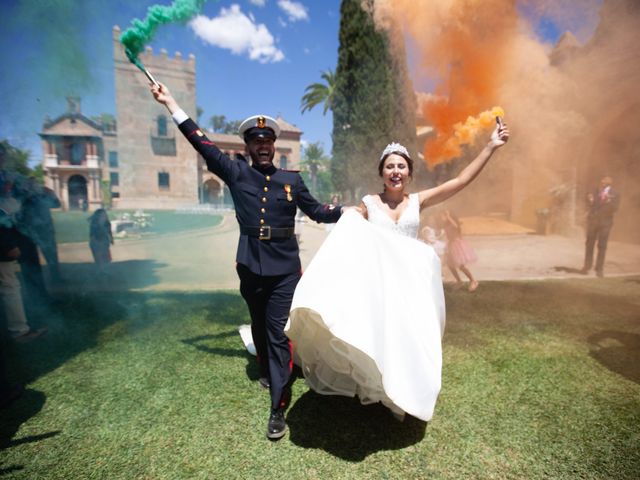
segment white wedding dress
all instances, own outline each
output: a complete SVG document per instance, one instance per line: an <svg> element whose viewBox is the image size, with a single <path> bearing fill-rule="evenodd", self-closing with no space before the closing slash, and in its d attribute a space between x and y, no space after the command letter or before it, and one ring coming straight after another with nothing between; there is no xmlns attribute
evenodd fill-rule
<svg viewBox="0 0 640 480"><path fill-rule="evenodd" d="M417 194L411 194L408 206L397 223L384 212L377 197L365 196L363 201L367 207L369 222L356 212L347 211L333 229L304 273L296 289L288 322L285 331L293 343L294 359L302 368L308 385L319 394L357 396L363 404L381 402L395 414L402 416L405 412L426 421L431 419L440 388L442 359L441 342L445 324L445 310L440 261L433 248L417 240L419 224L419 206Z"/></svg>

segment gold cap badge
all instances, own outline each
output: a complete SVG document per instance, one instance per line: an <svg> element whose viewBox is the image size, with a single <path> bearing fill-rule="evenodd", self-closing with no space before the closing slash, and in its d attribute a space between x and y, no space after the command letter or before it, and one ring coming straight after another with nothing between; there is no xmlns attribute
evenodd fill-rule
<svg viewBox="0 0 640 480"><path fill-rule="evenodd" d="M261 116L260 115L257 119L257 127L261 128L265 128L266 126L266 121L265 117Z"/></svg>

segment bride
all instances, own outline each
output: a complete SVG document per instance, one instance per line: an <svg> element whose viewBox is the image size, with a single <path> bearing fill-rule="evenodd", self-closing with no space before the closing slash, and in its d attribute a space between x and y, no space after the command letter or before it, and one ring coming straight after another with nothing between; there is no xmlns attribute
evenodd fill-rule
<svg viewBox="0 0 640 480"><path fill-rule="evenodd" d="M294 344L294 360L301 366L308 385L319 394L357 396L363 404L382 402L400 419L407 413L425 421L431 420L441 384L442 349L441 342L445 324L445 310L440 261L432 247L417 240L421 210L442 202L459 192L479 174L495 151L507 142L509 135L507 127L499 122L489 142L475 159L456 177L436 187L410 194L405 189L412 176L413 162L404 146L393 142L385 148L378 163L378 171L384 186L383 193L364 196L359 215L356 211L346 211L317 253L297 286L285 332Z"/></svg>

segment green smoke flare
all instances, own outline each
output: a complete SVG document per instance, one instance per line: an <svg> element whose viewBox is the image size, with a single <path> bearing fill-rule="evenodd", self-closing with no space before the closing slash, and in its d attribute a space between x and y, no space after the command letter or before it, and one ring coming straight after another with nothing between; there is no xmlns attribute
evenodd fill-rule
<svg viewBox="0 0 640 480"><path fill-rule="evenodd" d="M142 70L143 68L137 57L142 51L146 44L150 42L159 26L170 23L185 23L198 14L206 0L174 0L171 6L153 5L148 8L147 15L144 22L136 18L132 22L133 26L125 31L121 36L120 41L125 47L125 52L130 61Z"/></svg>

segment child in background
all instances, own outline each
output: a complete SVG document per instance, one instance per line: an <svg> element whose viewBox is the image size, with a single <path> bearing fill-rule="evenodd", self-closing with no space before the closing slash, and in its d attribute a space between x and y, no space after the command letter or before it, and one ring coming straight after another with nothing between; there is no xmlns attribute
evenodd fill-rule
<svg viewBox="0 0 640 480"><path fill-rule="evenodd" d="M441 225L446 234L447 240L446 252L445 256L446 262L456 281L456 286L461 286L462 282L458 270L461 270L469 280L468 292L473 292L478 288L478 283L473 276L467 265L477 260L475 253L471 247L462 237L461 224L458 218L447 209L441 213L440 219Z"/></svg>
<svg viewBox="0 0 640 480"><path fill-rule="evenodd" d="M441 260L443 260L446 252L446 239L445 234L436 215L430 215L427 219L426 226L421 231L420 238L427 244L431 245Z"/></svg>

